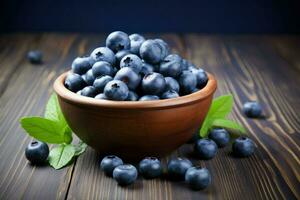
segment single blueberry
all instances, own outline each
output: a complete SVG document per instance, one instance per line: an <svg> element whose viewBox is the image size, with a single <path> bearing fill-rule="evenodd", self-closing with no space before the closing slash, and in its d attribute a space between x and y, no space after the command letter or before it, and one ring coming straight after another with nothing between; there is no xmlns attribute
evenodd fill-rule
<svg viewBox="0 0 300 200"><path fill-rule="evenodd" d="M116 74L114 78L116 80L120 80L127 84L127 85L130 90L135 90L137 88L141 81L141 76L135 72L132 68L126 67L122 68L116 73Z"/></svg>
<svg viewBox="0 0 300 200"><path fill-rule="evenodd" d="M129 91L128 96L126 100L127 101L138 101L139 97L135 92L131 91Z"/></svg>
<svg viewBox="0 0 300 200"><path fill-rule="evenodd" d="M155 95L143 95L145 96L140 97L139 101L146 101L159 100L159 97Z"/></svg>
<svg viewBox="0 0 300 200"><path fill-rule="evenodd" d="M150 64L145 62L145 61L142 60L142 67L140 73L140 74L144 76L152 72L154 72L154 66Z"/></svg>
<svg viewBox="0 0 300 200"><path fill-rule="evenodd" d="M188 169L185 175L185 182L194 190L199 190L204 189L209 185L211 184L211 175L208 169L199 167L192 167Z"/></svg>
<svg viewBox="0 0 300 200"><path fill-rule="evenodd" d="M92 70L94 77L98 78L97 77L106 75L113 76L114 74L114 70L110 63L103 61L99 61L93 64L95 65L92 66Z"/></svg>
<svg viewBox="0 0 300 200"><path fill-rule="evenodd" d="M160 63L160 67L159 71L162 75L166 76L175 77L179 76L182 71L182 59L179 55L175 54L171 54L164 58L164 60Z"/></svg>
<svg viewBox="0 0 300 200"><path fill-rule="evenodd" d="M164 59L168 54L169 56L170 49L168 45L164 40L160 39L154 39L154 41L158 43L160 47L162 52L161 57L161 59Z"/></svg>
<svg viewBox="0 0 300 200"><path fill-rule="evenodd" d="M165 92L161 95L162 100L163 99L168 99L175 98L179 97L179 94L174 90L169 90Z"/></svg>
<svg viewBox="0 0 300 200"><path fill-rule="evenodd" d="M82 96L91 97L95 97L97 93L96 90L96 88L92 86L87 86L81 90L81 94Z"/></svg>
<svg viewBox="0 0 300 200"><path fill-rule="evenodd" d="M27 55L28 60L33 64L41 64L42 62L42 56L43 56L41 51L37 50L32 50L28 52Z"/></svg>
<svg viewBox="0 0 300 200"><path fill-rule="evenodd" d="M158 95L165 91L166 83L164 76L161 75L161 74L154 72L153 72L144 76L144 77L142 80L142 89L145 94Z"/></svg>
<svg viewBox="0 0 300 200"><path fill-rule="evenodd" d="M120 62L120 68L129 67L133 69L136 73L140 73L143 63L141 59L137 56L133 54L129 54L129 55L124 56Z"/></svg>
<svg viewBox="0 0 300 200"><path fill-rule="evenodd" d="M196 88L197 82L196 76L191 72L186 70L180 74L178 81L180 86L180 92L183 94L189 94Z"/></svg>
<svg viewBox="0 0 300 200"><path fill-rule="evenodd" d="M126 84L123 82L119 80L113 80L109 82L108 82L105 87L104 89L104 93L107 98L111 100L123 101L124 100L128 97L129 90Z"/></svg>
<svg viewBox="0 0 300 200"><path fill-rule="evenodd" d="M116 31L109 34L106 40L106 46L112 50L112 51L117 52L123 50L129 50L130 48L130 41L129 36L125 33L121 31Z"/></svg>
<svg viewBox="0 0 300 200"><path fill-rule="evenodd" d="M97 95L96 94L95 99L99 99L108 100L108 99L105 95L104 93L101 93Z"/></svg>
<svg viewBox="0 0 300 200"><path fill-rule="evenodd" d="M232 145L232 151L235 156L240 157L247 157L253 154L255 150L255 145L253 141L249 138L242 136L241 136L234 141Z"/></svg>
<svg viewBox="0 0 300 200"><path fill-rule="evenodd" d="M188 159L184 158L174 158L176 159L172 159L169 161L167 166L168 172L169 177L174 180L184 180L186 171L193 166L192 165L192 164Z"/></svg>
<svg viewBox="0 0 300 200"><path fill-rule="evenodd" d="M114 65L116 61L115 55L113 51L106 47L100 47L93 50L90 56L90 62L92 65L96 62L101 61L105 61L111 64L112 65Z"/></svg>
<svg viewBox="0 0 300 200"><path fill-rule="evenodd" d="M124 186L132 184L137 178L138 173L136 168L133 165L129 164L123 164L125 165L120 165L116 167L113 171L113 177L118 183L120 185Z"/></svg>
<svg viewBox="0 0 300 200"><path fill-rule="evenodd" d="M99 93L102 93L104 89L104 88L108 82L112 81L114 79L110 76L106 75L105 76L101 76L95 79L94 84L93 82L93 86L97 89L95 90Z"/></svg>
<svg viewBox="0 0 300 200"><path fill-rule="evenodd" d="M92 67L90 63L90 57L78 57L72 62L72 66L71 67L73 72L80 75L84 74Z"/></svg>
<svg viewBox="0 0 300 200"><path fill-rule="evenodd" d="M87 74L82 75L83 80L85 81L87 85L93 85L93 83L95 79L94 75L93 74L92 69L89 70L85 73Z"/></svg>
<svg viewBox="0 0 300 200"><path fill-rule="evenodd" d="M105 156L102 160L100 164L101 171L102 169L107 176L112 176L113 172L114 169L118 166L122 165L123 163L122 159L117 156L113 155L108 155L110 156Z"/></svg>
<svg viewBox="0 0 300 200"><path fill-rule="evenodd" d="M122 51L118 51L115 55L117 63L118 66L120 63L120 62L124 56L131 54L130 50L120 50Z"/></svg>
<svg viewBox="0 0 300 200"><path fill-rule="evenodd" d="M159 177L162 173L162 168L160 160L154 157L145 157L139 164L139 171L140 173L144 178L151 179Z"/></svg>
<svg viewBox="0 0 300 200"><path fill-rule="evenodd" d="M201 69L191 68L190 67L190 71L196 76L197 82L197 87L200 89L204 88L206 85L208 81L208 77L205 71Z"/></svg>
<svg viewBox="0 0 300 200"><path fill-rule="evenodd" d="M222 128L216 128L214 129L209 133L208 137L214 141L217 145L220 148L224 147L228 144L230 140L230 136L227 130L226 130Z"/></svg>
<svg viewBox="0 0 300 200"><path fill-rule="evenodd" d="M145 38L139 34L135 34L137 33L129 35L130 43L130 47L131 45L130 50L131 52L137 55L139 55L139 50L141 45L145 40Z"/></svg>
<svg viewBox="0 0 300 200"><path fill-rule="evenodd" d="M216 155L217 151L217 145L213 140L209 139L201 139L197 141L195 145L195 151L200 158L203 159L207 160L211 159Z"/></svg>
<svg viewBox="0 0 300 200"><path fill-rule="evenodd" d="M179 93L180 87L176 79L175 79L171 77L165 77L166 85L166 90L173 90L177 92L178 93Z"/></svg>
<svg viewBox="0 0 300 200"><path fill-rule="evenodd" d="M243 111L246 116L252 118L258 118L262 116L262 109L261 105L257 102L253 101L254 102L246 102L243 106Z"/></svg>
<svg viewBox="0 0 300 200"><path fill-rule="evenodd" d="M161 62L164 58L164 49L160 43L154 40L145 40L147 41L143 42L140 48L140 55L142 59L151 64L157 64Z"/></svg>
<svg viewBox="0 0 300 200"><path fill-rule="evenodd" d="M47 144L43 142L38 141L34 141L30 143L29 144L25 150L25 155L28 160L33 164L43 164L47 160L49 153L49 149Z"/></svg>
<svg viewBox="0 0 300 200"><path fill-rule="evenodd" d="M73 92L76 92L80 90L84 87L86 86L86 84L84 80L80 75L72 73L69 73L66 78L64 83L65 87Z"/></svg>

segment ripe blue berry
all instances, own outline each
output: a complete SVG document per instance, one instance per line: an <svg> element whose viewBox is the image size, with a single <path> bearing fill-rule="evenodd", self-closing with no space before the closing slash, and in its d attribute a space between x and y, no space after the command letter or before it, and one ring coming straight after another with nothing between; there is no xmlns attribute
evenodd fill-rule
<svg viewBox="0 0 300 200"><path fill-rule="evenodd" d="M47 160L49 153L49 149L47 144L43 142L37 141L33 141L26 147L25 151L25 155L28 160L33 164L43 164Z"/></svg>
<svg viewBox="0 0 300 200"><path fill-rule="evenodd" d="M161 74L154 72L153 72L144 76L144 77L142 80L142 89L145 94L158 95L159 95L165 90L166 82L164 78Z"/></svg>
<svg viewBox="0 0 300 200"><path fill-rule="evenodd" d="M178 93L179 93L180 87L177 81L175 81L177 80L171 77L165 77L166 85L166 90L173 90L177 92Z"/></svg>
<svg viewBox="0 0 300 200"><path fill-rule="evenodd" d="M108 99L105 95L104 93L101 93L97 95L96 94L95 99L99 99L108 100Z"/></svg>
<svg viewBox="0 0 300 200"><path fill-rule="evenodd" d="M161 163L157 158L153 157L146 157L146 158L142 160L139 164L139 171L141 175L145 178L150 179L159 177L162 173L162 168Z"/></svg>
<svg viewBox="0 0 300 200"><path fill-rule="evenodd" d="M130 50L120 50L122 51L118 51L115 55L118 66L119 66L120 62L124 56L131 54Z"/></svg>
<svg viewBox="0 0 300 200"><path fill-rule="evenodd" d="M191 72L187 70L184 70L180 75L178 80L180 87L180 92L182 92L184 94L189 94L196 88L197 82L196 76Z"/></svg>
<svg viewBox="0 0 300 200"><path fill-rule="evenodd" d="M29 51L27 55L28 60L33 64L41 64L42 62L42 52L38 50L31 50L33 51Z"/></svg>
<svg viewBox="0 0 300 200"><path fill-rule="evenodd" d="M133 54L129 54L125 56L124 56L120 62L120 68L128 67L133 69L136 73L140 73L143 64L141 59L137 56Z"/></svg>
<svg viewBox="0 0 300 200"><path fill-rule="evenodd" d="M207 139L201 139L197 141L195 145L195 150L196 154L201 158L199 159L203 159L207 160L211 159L216 155L217 151L217 145L213 140Z"/></svg>
<svg viewBox="0 0 300 200"><path fill-rule="evenodd" d="M116 167L113 171L113 177L118 183L120 185L124 186L132 184L137 178L138 173L136 168L133 165L129 164L123 164L125 165L120 165Z"/></svg>
<svg viewBox="0 0 300 200"><path fill-rule="evenodd" d="M197 87L201 89L205 87L208 81L208 77L205 71L201 69L194 68L190 68L190 71L196 76L197 82Z"/></svg>
<svg viewBox="0 0 300 200"><path fill-rule="evenodd" d="M81 91L80 95L88 97L95 97L97 93L95 87L91 86L86 86L88 87L83 88Z"/></svg>
<svg viewBox="0 0 300 200"><path fill-rule="evenodd" d="M84 87L86 86L86 84L84 80L80 75L72 73L69 73L66 78L64 83L65 87L73 92L76 92L80 90Z"/></svg>
<svg viewBox="0 0 300 200"><path fill-rule="evenodd" d="M92 70L94 77L105 76L103 75L113 76L114 74L114 70L110 63L103 61L99 61L95 63L94 64L92 68Z"/></svg>
<svg viewBox="0 0 300 200"><path fill-rule="evenodd" d="M260 104L256 102L246 102L243 106L243 111L246 116L252 118L258 118L262 116L262 108Z"/></svg>
<svg viewBox="0 0 300 200"><path fill-rule="evenodd" d="M137 88L141 81L141 76L135 72L132 68L126 67L122 68L116 73L116 74L114 78L116 80L120 80L124 82L128 87L131 90L135 90Z"/></svg>
<svg viewBox="0 0 300 200"><path fill-rule="evenodd" d="M90 62L92 65L96 62L101 61L105 61L111 64L112 65L114 65L116 61L115 55L113 51L106 47L100 47L93 50L90 56L91 58Z"/></svg>
<svg viewBox="0 0 300 200"><path fill-rule="evenodd" d="M192 189L197 190L205 189L207 186L211 184L211 175L208 169L199 167L192 167L188 169L185 175L185 181Z"/></svg>
<svg viewBox="0 0 300 200"><path fill-rule="evenodd" d="M145 96L140 97L139 101L146 101L159 100L159 97L155 95L143 95Z"/></svg>
<svg viewBox="0 0 300 200"><path fill-rule="evenodd" d="M228 131L222 128L217 128L213 129L209 134L208 137L214 141L217 145L220 148L224 147L229 143L230 139L230 137Z"/></svg>
<svg viewBox="0 0 300 200"><path fill-rule="evenodd" d="M100 166L101 170L103 170L106 175L108 176L112 176L113 172L114 169L118 166L123 164L123 163L122 159L118 157L113 155L109 155L109 156L104 157L101 162Z"/></svg>
<svg viewBox="0 0 300 200"><path fill-rule="evenodd" d="M111 100L121 101L125 100L128 96L129 90L126 84L123 82L119 80L113 80L109 82L108 82L105 87L104 89L104 93L107 98Z"/></svg>
<svg viewBox="0 0 300 200"><path fill-rule="evenodd" d="M179 55L175 54L171 54L164 58L164 60L160 63L160 67L159 71L162 75L166 76L175 77L179 76L182 71L182 59Z"/></svg>
<svg viewBox="0 0 300 200"><path fill-rule="evenodd" d="M121 31L116 31L109 34L106 40L106 46L112 50L112 51L117 52L123 50L129 50L130 48L130 40L127 34Z"/></svg>
<svg viewBox="0 0 300 200"><path fill-rule="evenodd" d="M112 81L114 79L110 76L106 75L105 76L101 76L95 79L94 83L93 84L93 85L96 89L97 93L102 93L104 89L104 88L108 82Z"/></svg>
<svg viewBox="0 0 300 200"><path fill-rule="evenodd" d="M131 45L130 50L131 52L137 55L139 55L139 51L140 47L145 40L145 38L144 37L140 35L135 33L136 34L132 34L129 36L130 42L130 47Z"/></svg>
<svg viewBox="0 0 300 200"><path fill-rule="evenodd" d="M154 40L145 40L147 41L143 42L140 48L140 55L142 59L151 64L157 64L161 62L164 58L165 57L164 48L160 43Z"/></svg>
<svg viewBox="0 0 300 200"><path fill-rule="evenodd" d="M165 92L161 95L162 100L163 99L168 99L175 98L179 97L179 95L176 91L172 90L169 90Z"/></svg>
<svg viewBox="0 0 300 200"><path fill-rule="evenodd" d="M93 74L92 69L89 70L85 73L87 74L82 75L82 77L88 86L89 85L93 85L93 83L95 79L94 75Z"/></svg>
<svg viewBox="0 0 300 200"><path fill-rule="evenodd" d="M128 96L126 100L127 101L138 101L139 97L138 96L135 92L131 91L129 91Z"/></svg>
<svg viewBox="0 0 300 200"><path fill-rule="evenodd" d="M150 64L145 62L146 61L142 61L142 67L140 73L140 74L144 76L152 72L154 72L154 66Z"/></svg>
<svg viewBox="0 0 300 200"><path fill-rule="evenodd" d="M168 54L169 56L170 49L168 45L164 40L160 39L154 39L155 42L157 42L161 49L161 59L164 59Z"/></svg>
<svg viewBox="0 0 300 200"><path fill-rule="evenodd" d="M91 70L90 57L78 57L72 62L72 66L71 67L73 72L77 74L81 74L79 75L85 74L90 68Z"/></svg>
<svg viewBox="0 0 300 200"><path fill-rule="evenodd" d="M237 138L232 145L232 151L235 156L240 157L247 157L253 154L255 150L255 145L253 141L249 138L242 136L238 138Z"/></svg>
<svg viewBox="0 0 300 200"><path fill-rule="evenodd" d="M192 164L188 159L184 158L174 158L169 161L167 166L168 172L168 174L171 179L178 180L183 180L185 176L186 171L193 166L192 165Z"/></svg>

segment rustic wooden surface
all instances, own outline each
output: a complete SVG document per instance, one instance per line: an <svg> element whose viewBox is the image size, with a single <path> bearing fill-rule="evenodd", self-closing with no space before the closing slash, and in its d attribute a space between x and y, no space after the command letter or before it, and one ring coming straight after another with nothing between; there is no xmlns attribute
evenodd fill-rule
<svg viewBox="0 0 300 200"><path fill-rule="evenodd" d="M221 149L213 160L207 161L200 161L193 157L192 152L193 146L185 144L170 156L162 160L164 164L172 157L180 155L189 157L195 164L208 167L211 171L213 176L213 184L204 191L192 191L183 182L171 182L163 178L155 180L144 180L140 178L135 184L129 187L120 187L111 179L106 177L99 169L100 157L90 148L70 166L58 171L46 166L42 167L31 166L24 157L24 149L31 139L24 133L19 124L19 118L26 115L41 115L47 100L52 92L52 83L57 76L69 68L72 59L79 55L84 55L103 43L105 35L51 34L0 34L0 199L135 199L268 199L300 199L300 61L300 36L215 36L188 34L184 35L166 34L160 36L168 41L175 52L178 52L217 77L219 87L215 96L228 93L234 94L235 104L231 117L245 126L257 145L257 150L254 156L244 159L236 159L230 156L230 148ZM243 101L256 100L262 103L266 118L258 120L245 118L241 112ZM44 65L31 65L25 58L26 52L31 49L41 49L44 53ZM155 38L159 35L150 35Z"/></svg>

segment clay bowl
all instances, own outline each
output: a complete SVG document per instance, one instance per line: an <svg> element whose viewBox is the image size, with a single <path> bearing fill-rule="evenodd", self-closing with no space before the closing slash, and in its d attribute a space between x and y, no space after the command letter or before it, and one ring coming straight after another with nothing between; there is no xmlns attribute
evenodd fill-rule
<svg viewBox="0 0 300 200"><path fill-rule="evenodd" d="M59 76L54 83L54 89L58 96L59 103L63 113L69 125L75 134L83 141L89 145L102 155L113 154L129 160L137 160L147 156L160 156L168 154L189 140L202 123L207 113L212 101L214 93L217 87L217 83L215 79L212 75L208 74L209 78L208 84L201 90L192 94L173 99L135 102L99 100L81 96L68 90L63 84L68 71Z"/></svg>

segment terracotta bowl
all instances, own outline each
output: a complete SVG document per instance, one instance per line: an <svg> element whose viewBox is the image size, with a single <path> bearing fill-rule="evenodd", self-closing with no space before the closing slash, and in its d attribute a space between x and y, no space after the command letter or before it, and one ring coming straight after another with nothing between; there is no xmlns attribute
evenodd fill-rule
<svg viewBox="0 0 300 200"><path fill-rule="evenodd" d="M192 94L173 99L135 102L99 100L92 98L81 96L68 90L63 84L68 71L59 76L54 83L54 89L58 96L59 103L63 113L70 127L79 138L103 155L108 154L114 154L126 159L136 160L148 156L160 156L168 154L189 140L202 123L207 113L212 101L214 93L217 87L217 83L214 77L209 74L209 81L205 88Z"/></svg>

